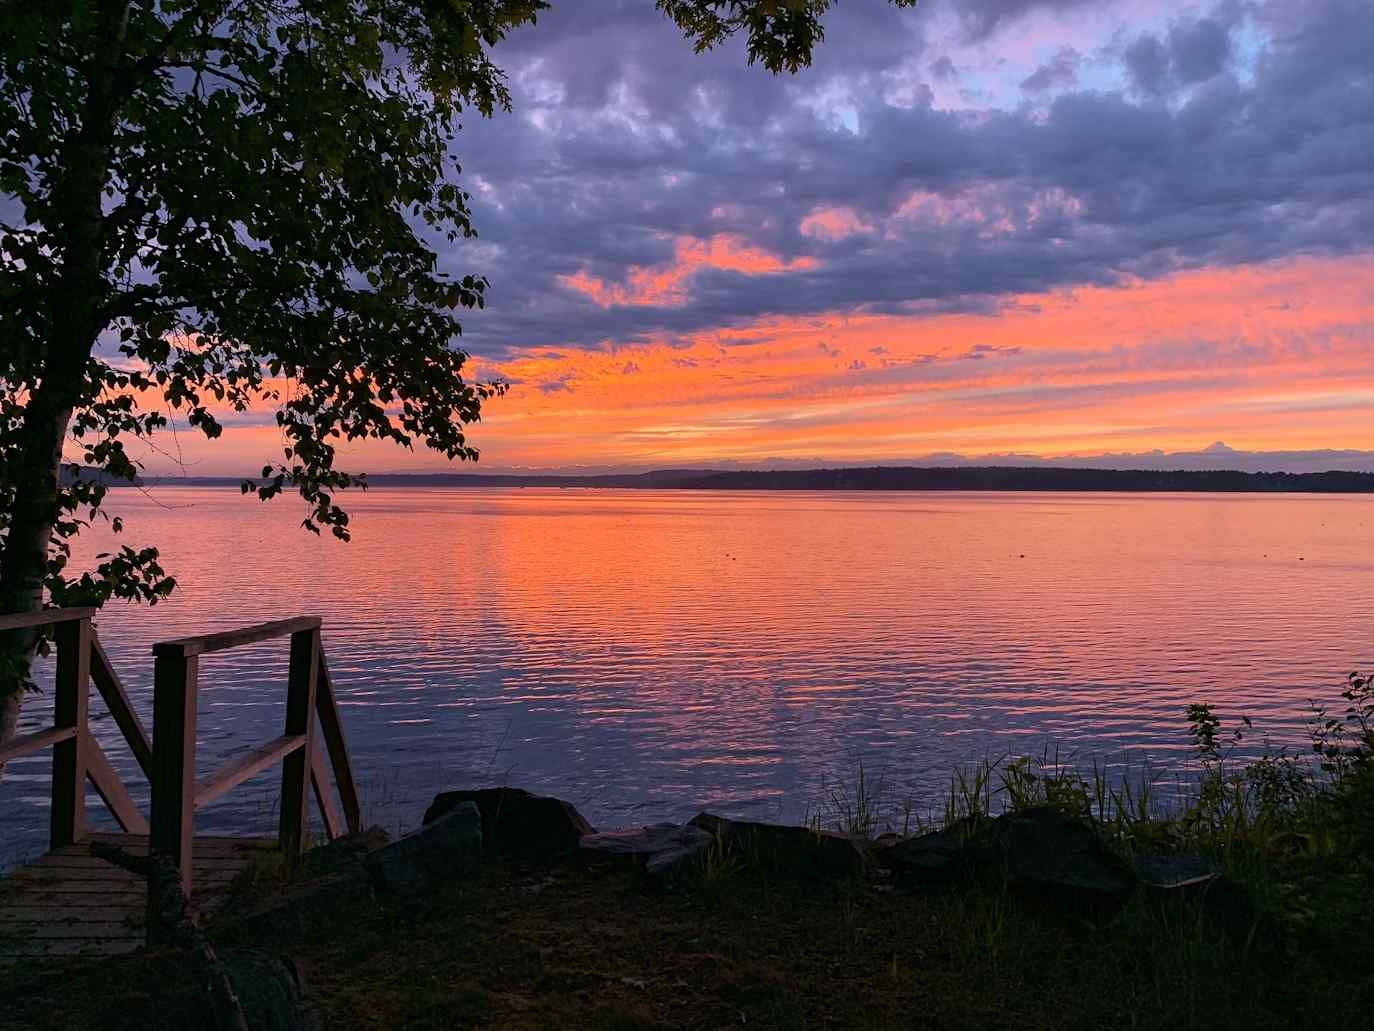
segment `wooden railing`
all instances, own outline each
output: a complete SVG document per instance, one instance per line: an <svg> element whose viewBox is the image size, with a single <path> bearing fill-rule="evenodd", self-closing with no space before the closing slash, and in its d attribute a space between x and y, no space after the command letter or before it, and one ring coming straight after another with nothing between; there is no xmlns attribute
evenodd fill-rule
<svg viewBox="0 0 1374 1031"><path fill-rule="evenodd" d="M360 829L360 807L347 746L321 640L321 619L304 617L154 644L154 724L150 740L94 631L92 608L67 608L0 616L0 632L52 627L56 651L53 725L0 744L0 764L52 747L50 846L54 849L81 841L85 830L85 781L89 780L124 832L148 835L150 852L167 854L177 866L184 892L191 895L194 812L279 761L282 767L278 844L290 860L299 856L307 838L309 792L313 789L328 838ZM284 733L197 781L195 758L199 656L284 636L291 637ZM145 819L88 726L89 687L93 680L141 770L151 781L151 819ZM156 906L149 905L149 940L158 936ZM331 769L343 812L328 789Z"/></svg>
<svg viewBox="0 0 1374 1031"><path fill-rule="evenodd" d="M0 632L52 626L55 649L54 719L52 727L17 737L0 746L0 764L51 746L53 750L50 822L50 846L54 848L75 843L83 837L85 821L85 783L88 779L123 830L146 835L151 829L95 737L90 733L87 720L90 682L94 682L141 769L147 774L152 769L152 749L148 736L92 627L93 608L66 608L0 616Z"/></svg>
<svg viewBox="0 0 1374 1031"><path fill-rule="evenodd" d="M327 837L336 837L345 823L351 832L360 828L360 809L348 751L321 641L321 620L317 617L301 617L224 632L154 644L154 732L150 852L168 854L177 865L186 896L191 896L194 812L275 763L282 763L278 844L289 860L299 856L306 841L309 793L313 788ZM200 655L286 636L290 637L286 713L282 735L233 760L208 777L195 779L197 688ZM317 743L316 723L329 758L343 811L342 819L329 789L329 776Z"/></svg>

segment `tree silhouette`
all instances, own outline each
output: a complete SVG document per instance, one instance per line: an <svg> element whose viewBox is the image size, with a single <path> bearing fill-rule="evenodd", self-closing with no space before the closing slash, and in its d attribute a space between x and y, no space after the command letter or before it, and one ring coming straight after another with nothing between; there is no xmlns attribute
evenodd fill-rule
<svg viewBox="0 0 1374 1031"><path fill-rule="evenodd" d="M465 430L499 386L466 380L457 309L482 305L487 281L478 273L453 278L440 270L435 246L475 232L451 152L461 115L507 107L510 98L491 51L511 29L537 19L543 0L0 0L0 555L0 612L24 612L49 604L99 604L112 597L156 602L175 588L153 549L122 548L77 577L66 571L72 538L101 513L108 479L137 475L125 441L152 438L176 414L210 438L222 431L211 409L272 410L283 437L282 453L244 488L267 500L290 487L308 503L307 529L348 537L348 514L335 503L336 492L361 479L335 465L337 442L370 438L425 446L456 460L477 458ZM807 65L831 0L657 0L699 50L742 33L750 59L775 72ZM12 737L37 638L26 631L0 641L0 742ZM64 474L63 457L97 474Z"/></svg>

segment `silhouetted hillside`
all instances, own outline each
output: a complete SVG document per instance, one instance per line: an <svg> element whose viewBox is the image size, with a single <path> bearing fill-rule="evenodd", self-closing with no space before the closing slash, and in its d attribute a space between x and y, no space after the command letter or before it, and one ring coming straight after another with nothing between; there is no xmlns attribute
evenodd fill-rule
<svg viewBox="0 0 1374 1031"><path fill-rule="evenodd" d="M884 467L886 466L800 470L715 471L709 470L662 470L636 474L569 475L502 473L376 474L368 477L369 486L381 487L478 488L556 487L562 488L861 491L984 491L1257 492L1374 493L1374 473L1335 470L1315 473L1249 472L1234 470L1178 470L1102 469L1038 466ZM148 486L239 486L244 478L222 477L145 477L139 483Z"/></svg>
<svg viewBox="0 0 1374 1031"><path fill-rule="evenodd" d="M868 490L1073 491L1184 492L1308 492L1325 493L1374 492L1374 473L1340 471L1299 474L1278 472L1253 473L1230 470L1203 471L1109 470L1056 467L988 467L891 467L847 468L789 471L722 472L687 480L677 485L699 489L802 490Z"/></svg>

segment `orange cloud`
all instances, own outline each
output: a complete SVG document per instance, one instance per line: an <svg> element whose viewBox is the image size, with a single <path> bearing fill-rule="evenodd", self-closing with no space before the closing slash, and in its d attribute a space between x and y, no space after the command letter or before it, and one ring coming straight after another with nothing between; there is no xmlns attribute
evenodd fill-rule
<svg viewBox="0 0 1374 1031"><path fill-rule="evenodd" d="M489 403L469 438L483 451L483 466L678 465L777 458L838 462L901 461L944 450L974 455L1014 452L1051 456L1125 451L1194 449L1219 439L1241 449L1374 448L1374 322L1374 258L1298 260L1229 270L1207 269L1113 287L1082 288L1010 298L1002 310L985 314L899 315L835 314L804 318L774 318L678 340L586 351L569 347L529 349L498 363L474 361L475 377L503 376L513 384L510 393ZM280 433L262 412L256 424L237 420L212 444L184 432L178 438L190 472L204 474L250 471L280 452ZM374 471L448 469L440 456L373 443L341 444L341 465ZM683 243L675 265L777 269L782 260L717 240Z"/></svg>
<svg viewBox="0 0 1374 1031"><path fill-rule="evenodd" d="M541 349L501 364L501 371L517 383L511 395L492 405L480 434L492 462L515 464L627 463L652 464L781 458L858 461L900 460L933 452L1071 454L1124 450L1196 448L1219 438L1246 448L1373 447L1374 329L1368 321L1374 260L1311 260L1224 271L1202 270L1164 279L1016 297L1000 313L928 316L845 316L766 320L743 328L700 334L687 347L648 345L596 351ZM555 381L560 390L533 389Z"/></svg>
<svg viewBox="0 0 1374 1031"><path fill-rule="evenodd" d="M893 216L893 223L907 223L929 227L967 226L975 230L981 239L1013 236L1020 228L1031 229L1046 219L1075 218L1082 213L1082 201L1060 188L1039 190L1025 206L1010 203L996 184L985 184L970 187L958 193L915 190L899 205ZM887 237L895 239L901 235L895 227L888 230Z"/></svg>
<svg viewBox="0 0 1374 1031"><path fill-rule="evenodd" d="M800 222L799 231L806 236L832 242L841 240L851 236L872 231L873 226L851 207L824 207L814 209Z"/></svg>
<svg viewBox="0 0 1374 1031"><path fill-rule="evenodd" d="M601 307L624 306L677 306L687 303L690 277L702 269L710 268L734 271L750 276L809 269L817 266L815 259L803 257L786 261L762 249L751 246L734 234L718 234L705 240L687 236L676 237L674 259L665 265L635 267L624 284L609 282L582 271L557 278L562 285L585 295Z"/></svg>

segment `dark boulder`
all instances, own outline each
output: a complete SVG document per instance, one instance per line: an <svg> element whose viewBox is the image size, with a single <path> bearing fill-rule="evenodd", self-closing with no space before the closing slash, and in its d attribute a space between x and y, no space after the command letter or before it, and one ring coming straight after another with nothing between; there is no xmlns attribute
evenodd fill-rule
<svg viewBox="0 0 1374 1031"><path fill-rule="evenodd" d="M183 949L169 948L122 958L108 969L113 997L98 1027L136 1031L283 1031L316 1031L322 1027L297 964L289 958L255 948L224 948L214 957L211 969ZM133 987L147 981L151 972L157 974L156 989L150 993ZM125 969L132 975L129 991L122 990L118 979ZM207 975L212 969L216 988L207 991ZM0 1019L4 1027L19 1026Z"/></svg>
<svg viewBox="0 0 1374 1031"><path fill-rule="evenodd" d="M583 837L595 833L595 829L585 820L572 804L557 798L535 795L517 788L491 788L445 792L436 796L424 816L424 823L428 825L462 804L475 804L480 812L482 841L487 850L534 859L551 859L574 851Z"/></svg>
<svg viewBox="0 0 1374 1031"><path fill-rule="evenodd" d="M1219 864L1205 857L1193 855L1138 855L1131 858L1131 865L1142 887L1153 892L1166 893L1194 893L1219 877L1222 872Z"/></svg>
<svg viewBox="0 0 1374 1031"><path fill-rule="evenodd" d="M584 836L579 843L579 856L587 863L627 862L641 866L650 874L663 875L676 871L703 853L712 842L712 835L695 826L661 823L638 828L601 832Z"/></svg>
<svg viewBox="0 0 1374 1031"><path fill-rule="evenodd" d="M1021 897L1077 913L1113 913L1120 909L1135 888L1136 876L1126 862L1108 849L1090 823L1051 807L1035 807L994 817L968 817L940 831L904 838L884 838L874 843L873 853L876 863L890 871L895 885L913 887L945 886L978 878L1000 878Z"/></svg>
<svg viewBox="0 0 1374 1031"><path fill-rule="evenodd" d="M1189 920L1200 917L1204 925L1213 932L1239 943L1270 942L1277 939L1277 927L1272 919L1258 908L1245 888L1223 872L1219 863L1204 856L1186 855L1147 855L1133 857L1132 864L1146 898L1155 909L1177 915L1184 912Z"/></svg>
<svg viewBox="0 0 1374 1031"><path fill-rule="evenodd" d="M1114 913L1124 905L1134 889L1137 878L1125 860L1108 850L1093 827L1083 820L1050 807L1037 807L1002 815L993 821L992 837L1000 854L1008 886L1023 896L1076 912Z"/></svg>
<svg viewBox="0 0 1374 1031"><path fill-rule="evenodd" d="M938 831L907 837L886 834L873 843L873 856L876 863L891 872L893 883L900 886L942 886L972 877L994 855L987 834L987 821L968 817Z"/></svg>
<svg viewBox="0 0 1374 1031"><path fill-rule="evenodd" d="M355 868L326 874L301 883L292 884L241 911L221 914L216 923L216 933L240 941L270 941L277 943L301 935L316 923L341 909L370 901L373 897L373 882L360 861Z"/></svg>
<svg viewBox="0 0 1374 1031"><path fill-rule="evenodd" d="M418 830L366 855L363 865L379 890L414 893L422 891L468 868L480 858L483 842L481 813L473 802L457 803Z"/></svg>
<svg viewBox="0 0 1374 1031"><path fill-rule="evenodd" d="M797 826L772 824L730 819L703 811L688 823L704 831L719 843L724 860L736 859L777 873L802 879L836 878L861 873L865 865L864 855L854 840L841 834Z"/></svg>
<svg viewBox="0 0 1374 1031"><path fill-rule="evenodd" d="M347 834L307 851L302 859L300 877L312 878L359 869L367 854L390 843L391 835L381 827L375 826Z"/></svg>
<svg viewBox="0 0 1374 1031"><path fill-rule="evenodd" d="M255 950L226 951L223 960L248 1027L256 1031L315 1031L319 1026L319 1022L308 1000L304 983L297 965L290 959ZM233 1026L228 1020L216 1019L212 1025Z"/></svg>

